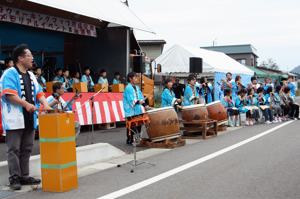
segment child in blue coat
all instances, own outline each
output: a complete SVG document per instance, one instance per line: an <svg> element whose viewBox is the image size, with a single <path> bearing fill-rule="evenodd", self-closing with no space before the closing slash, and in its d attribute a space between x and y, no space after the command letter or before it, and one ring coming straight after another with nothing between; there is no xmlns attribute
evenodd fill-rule
<svg viewBox="0 0 300 199"><path fill-rule="evenodd" d="M238 107L239 112L242 113L246 113L246 125L250 125L250 119L251 119L250 115L250 111L247 107L247 100L246 96L247 92L246 89L241 89L238 93L238 95L235 100L235 105L237 109Z"/></svg>
<svg viewBox="0 0 300 199"><path fill-rule="evenodd" d="M270 108L270 105L269 100L270 94L266 93L268 94L264 95L264 88L261 87L257 89L258 97L257 96L259 106L262 111L265 118L265 123L267 124L271 124L273 120L273 114Z"/></svg>
<svg viewBox="0 0 300 199"><path fill-rule="evenodd" d="M140 89L137 85L139 83L138 80L136 72L132 72L127 75L128 84L125 89L123 95L123 106L126 120L130 120L135 117L145 113L145 101L142 93ZM127 129L127 139L126 143L130 145L133 143L133 132L136 133L140 133L141 131L141 126L137 126L133 128L135 129Z"/></svg>
<svg viewBox="0 0 300 199"><path fill-rule="evenodd" d="M224 92L224 96L221 102L222 102L223 106L226 108L228 117L228 125L231 127L235 126L239 126L239 110L235 107L234 102L232 99L231 94L231 89L225 89Z"/></svg>
<svg viewBox="0 0 300 199"><path fill-rule="evenodd" d="M170 79L168 78L165 82L165 87L162 93L161 98L161 107L174 107L176 111L178 107L179 109L180 107L181 99L177 99L172 89L173 85L172 79Z"/></svg>
<svg viewBox="0 0 300 199"><path fill-rule="evenodd" d="M94 83L92 77L90 75L90 68L88 67L87 66L84 70L84 75L82 75L81 80L81 82L83 82L87 83L88 91L90 92L94 92Z"/></svg>
<svg viewBox="0 0 300 199"><path fill-rule="evenodd" d="M183 104L184 106L188 106L196 104L198 104L199 100L199 94L196 90L196 85L195 87L196 79L194 75L189 75L188 80L188 84L185 89L184 94L184 99Z"/></svg>

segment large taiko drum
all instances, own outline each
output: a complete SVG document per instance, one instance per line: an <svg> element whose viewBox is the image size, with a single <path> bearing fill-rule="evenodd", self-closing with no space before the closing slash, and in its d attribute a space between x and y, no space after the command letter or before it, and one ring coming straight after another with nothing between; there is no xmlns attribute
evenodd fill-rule
<svg viewBox="0 0 300 199"><path fill-rule="evenodd" d="M180 129L178 117L173 107L167 107L165 108L160 108L148 111L147 112L150 119L150 121L149 125L147 129L147 132L150 139L159 139L164 138L171 137L180 133Z"/></svg>
<svg viewBox="0 0 300 199"><path fill-rule="evenodd" d="M220 101L217 101L210 103L206 105L208 113L208 117L211 119L216 120L219 122L226 121L227 119L227 113L225 108L221 103Z"/></svg>
<svg viewBox="0 0 300 199"><path fill-rule="evenodd" d="M208 112L206 106L203 104L198 104L196 105L186 106L182 108L182 120L185 121L202 120L207 120L208 118Z"/></svg>

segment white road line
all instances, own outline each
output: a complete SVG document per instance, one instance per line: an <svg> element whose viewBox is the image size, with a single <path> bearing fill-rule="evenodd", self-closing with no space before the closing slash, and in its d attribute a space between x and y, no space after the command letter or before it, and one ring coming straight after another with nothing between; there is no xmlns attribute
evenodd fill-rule
<svg viewBox="0 0 300 199"><path fill-rule="evenodd" d="M179 173L185 170L189 169L202 163L217 157L228 152L233 150L246 144L260 138L273 132L287 125L292 123L294 121L289 121L259 134L235 144L208 155L178 167L158 175L140 182L130 186L122 189L103 196L98 198L99 199L111 199L118 198L127 194L138 190L155 183L169 177Z"/></svg>

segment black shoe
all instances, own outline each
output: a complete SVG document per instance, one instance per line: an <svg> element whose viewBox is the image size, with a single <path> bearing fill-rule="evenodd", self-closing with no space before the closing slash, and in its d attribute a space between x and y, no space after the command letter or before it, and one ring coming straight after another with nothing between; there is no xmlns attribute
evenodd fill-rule
<svg viewBox="0 0 300 199"><path fill-rule="evenodd" d="M9 182L10 182L9 186L11 190L21 190L21 185L20 180L18 176L13 176L9 178Z"/></svg>
<svg viewBox="0 0 300 199"><path fill-rule="evenodd" d="M37 185L41 183L41 180L40 179L36 179L32 177L21 177L20 180L21 185Z"/></svg>
<svg viewBox="0 0 300 199"><path fill-rule="evenodd" d="M134 140L128 139L127 138L126 144L128 145L132 145L133 141Z"/></svg>

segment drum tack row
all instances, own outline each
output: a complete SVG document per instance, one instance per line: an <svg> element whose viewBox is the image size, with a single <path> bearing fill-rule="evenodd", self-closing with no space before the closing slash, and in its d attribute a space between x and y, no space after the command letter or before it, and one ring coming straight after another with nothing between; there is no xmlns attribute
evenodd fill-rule
<svg viewBox="0 0 300 199"><path fill-rule="evenodd" d="M142 146L158 148L173 148L185 145L185 141L184 138L201 138L205 139L209 137L217 136L218 131L226 129L225 125L227 122L227 115L226 110L219 101L205 105L201 104L184 107L182 110L182 119L179 118L173 107L161 108L156 109L147 111L147 117L149 118L149 122L145 125L147 130L148 138L147 139L143 138L140 143L141 147Z"/></svg>

